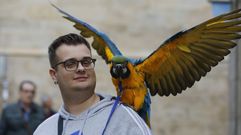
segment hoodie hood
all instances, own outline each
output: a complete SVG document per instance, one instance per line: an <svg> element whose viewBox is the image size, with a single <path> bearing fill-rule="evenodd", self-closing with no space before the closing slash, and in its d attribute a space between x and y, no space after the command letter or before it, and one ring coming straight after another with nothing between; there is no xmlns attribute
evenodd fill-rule
<svg viewBox="0 0 241 135"><path fill-rule="evenodd" d="M88 116L88 118L93 116L102 111L106 106L110 106L112 105L114 101L112 96L103 95L97 94L98 96L102 97L102 100L101 100L97 103L91 106L91 107L80 114L79 115L75 115L71 114L65 110L64 105L61 106L58 112L63 119L68 120L77 120L86 119L86 116Z"/></svg>

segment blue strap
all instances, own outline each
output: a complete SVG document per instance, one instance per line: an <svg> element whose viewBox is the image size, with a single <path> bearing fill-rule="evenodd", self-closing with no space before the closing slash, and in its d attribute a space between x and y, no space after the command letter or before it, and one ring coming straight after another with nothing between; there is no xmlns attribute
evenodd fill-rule
<svg viewBox="0 0 241 135"><path fill-rule="evenodd" d="M115 111L118 104L119 103L122 92L122 85L120 80L119 82L119 86L118 84L119 89L119 93L116 99L112 108L109 116L104 129L102 133L102 135L104 135L105 132L107 127L114 112Z"/></svg>
<svg viewBox="0 0 241 135"><path fill-rule="evenodd" d="M62 135L63 129L63 119L59 114L58 125L58 135Z"/></svg>

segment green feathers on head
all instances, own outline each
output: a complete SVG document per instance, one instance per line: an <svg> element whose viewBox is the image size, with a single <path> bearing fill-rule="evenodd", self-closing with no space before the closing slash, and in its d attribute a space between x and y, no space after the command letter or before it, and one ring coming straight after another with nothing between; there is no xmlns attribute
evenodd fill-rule
<svg viewBox="0 0 241 135"><path fill-rule="evenodd" d="M112 59L112 63L118 64L127 62L128 61L126 57L122 56L114 56Z"/></svg>

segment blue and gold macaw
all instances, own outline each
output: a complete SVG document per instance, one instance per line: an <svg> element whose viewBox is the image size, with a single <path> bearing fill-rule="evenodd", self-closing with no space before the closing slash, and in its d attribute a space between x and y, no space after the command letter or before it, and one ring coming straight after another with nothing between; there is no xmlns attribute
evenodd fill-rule
<svg viewBox="0 0 241 135"><path fill-rule="evenodd" d="M151 102L150 95L154 97L157 93L160 96L169 96L170 94L175 96L188 88L192 87L195 82L200 80L203 77L227 55L230 53L230 49L236 46L236 43L232 41L241 37L237 32L241 32L241 20L239 20L241 17L240 9L218 16L200 24L188 30L179 32L167 40L157 48L154 52L144 59L134 59L123 56L116 46L108 37L108 36L94 28L90 25L72 16L54 5L52 5L56 8L63 14L65 18L74 23L74 27L79 30L81 35L86 38L93 37L93 41L92 46L110 67L110 71L113 83L117 90L117 94L121 94L118 90L118 84L121 82L123 90L121 97L122 102L133 107L146 122L150 127L150 106Z"/></svg>

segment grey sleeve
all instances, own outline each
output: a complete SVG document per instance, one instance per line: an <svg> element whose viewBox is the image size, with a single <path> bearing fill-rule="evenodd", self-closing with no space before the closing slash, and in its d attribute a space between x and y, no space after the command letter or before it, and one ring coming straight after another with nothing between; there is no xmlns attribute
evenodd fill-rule
<svg viewBox="0 0 241 135"><path fill-rule="evenodd" d="M140 116L130 108L123 105L119 105L119 106L116 111L115 111L107 129L106 135L114 135L112 134L119 135L151 135L151 132L149 128L142 119L142 118L138 117Z"/></svg>

